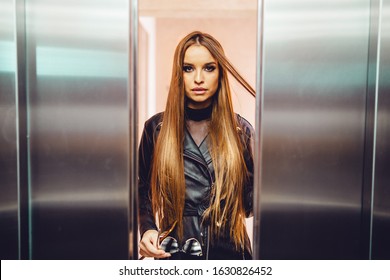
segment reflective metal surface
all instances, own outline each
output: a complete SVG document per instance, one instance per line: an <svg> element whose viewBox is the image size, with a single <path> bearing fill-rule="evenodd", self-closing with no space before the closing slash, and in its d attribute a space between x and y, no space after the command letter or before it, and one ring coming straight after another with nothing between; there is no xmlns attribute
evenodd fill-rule
<svg viewBox="0 0 390 280"><path fill-rule="evenodd" d="M254 202L253 233L253 240L252 244L253 250L253 259L260 259L260 229L261 207L260 203L262 180L263 143L263 110L264 100L263 85L264 65L263 61L264 57L264 41L263 37L264 33L264 0L258 0L257 26L256 61L256 103L255 128L256 134L255 132L254 167Z"/></svg>
<svg viewBox="0 0 390 280"><path fill-rule="evenodd" d="M380 20L379 45L377 102L376 140L374 189L372 236L372 259L390 259L390 176L389 172L390 162L390 73L390 5L389 1L383 1Z"/></svg>
<svg viewBox="0 0 390 280"><path fill-rule="evenodd" d="M17 151L16 110L16 56L15 11L14 1L10 0L2 0L0 3L0 259L15 259L19 258L19 253L18 238L19 234L18 215Z"/></svg>
<svg viewBox="0 0 390 280"><path fill-rule="evenodd" d="M372 215L372 194L374 187L373 180L375 172L374 157L375 159L375 128L377 115L376 110L377 75L378 47L379 19L380 9L379 0L372 0L370 4L370 26L368 52L367 83L366 106L365 141L364 156L363 181L362 202L362 228L360 245L362 258L369 259L371 255Z"/></svg>
<svg viewBox="0 0 390 280"><path fill-rule="evenodd" d="M128 173L129 171L129 204L128 202L129 212L128 221L129 225L128 229L129 235L129 258L138 260L138 201L138 190L137 186L138 182L138 107L139 103L138 98L138 52L138 1L136 0L130 1L129 20L130 33L128 54L130 59L129 70L128 88L129 88L128 96L129 132Z"/></svg>
<svg viewBox="0 0 390 280"><path fill-rule="evenodd" d="M28 156L28 141L29 137L28 130L28 102L27 89L28 85L26 77L27 68L26 53L26 34L25 29L26 25L25 16L25 0L17 0L15 3L15 9L16 45L17 66L16 93L16 123L17 137L16 141L17 147L17 167L18 187L18 212L19 234L19 257L22 259L28 259L30 255L30 238L29 207L30 203L29 199L28 178L28 171L29 165Z"/></svg>
<svg viewBox="0 0 390 280"><path fill-rule="evenodd" d="M129 221L134 213L129 209L130 190L129 159L129 113L133 109L128 107L129 48L129 2L124 0L100 0L64 1L35 0L26 2L27 74L29 105L29 154L30 164L29 175L30 191L31 259L127 259L129 255Z"/></svg>
<svg viewBox="0 0 390 280"><path fill-rule="evenodd" d="M364 153L365 121L370 5L368 0L340 2L336 1L317 1L314 6L307 1L265 0L264 14L263 91L264 99L262 119L262 152L260 208L260 231L258 242L259 257L265 259L361 259L362 226L361 217Z"/></svg>

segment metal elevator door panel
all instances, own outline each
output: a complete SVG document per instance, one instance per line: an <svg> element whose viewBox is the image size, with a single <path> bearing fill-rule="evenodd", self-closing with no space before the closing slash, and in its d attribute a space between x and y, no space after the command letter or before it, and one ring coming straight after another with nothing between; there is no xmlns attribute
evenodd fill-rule
<svg viewBox="0 0 390 280"><path fill-rule="evenodd" d="M10 0L5 0L0 2L0 259L15 259L19 258L19 250L18 237L19 233L18 216L18 194L17 159L17 134L16 117L17 113L16 94L16 45L15 24L14 1Z"/></svg>
<svg viewBox="0 0 390 280"><path fill-rule="evenodd" d="M30 229L30 259L127 259L129 255L129 220L133 216L129 207L129 138L129 108L128 103L129 51L129 0L92 0L72 1L26 0L26 51L27 57L29 157Z"/></svg>
<svg viewBox="0 0 390 280"><path fill-rule="evenodd" d="M312 5L307 1L267 0L264 5L263 62L262 88L263 92L262 132L262 171L260 201L260 234L256 236L260 259L361 259L360 249L362 228L361 217L362 186L364 155L365 116L370 6L370 0L340 2L336 1L317 1Z"/></svg>

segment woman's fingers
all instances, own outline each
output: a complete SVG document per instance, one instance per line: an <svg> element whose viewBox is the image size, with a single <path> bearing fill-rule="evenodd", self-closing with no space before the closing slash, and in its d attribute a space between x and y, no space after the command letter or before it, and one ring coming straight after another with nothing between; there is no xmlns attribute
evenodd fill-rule
<svg viewBox="0 0 390 280"><path fill-rule="evenodd" d="M140 252L141 255L147 257L162 258L166 258L172 256L168 253L167 253L163 250L157 248L157 244L156 244L158 236L158 232L155 230L149 230L144 233L144 234L139 244Z"/></svg>
<svg viewBox="0 0 390 280"><path fill-rule="evenodd" d="M140 249L140 255L144 256L144 257L161 258L167 258L171 256L170 254L165 252L166 251L160 250L158 251L160 252L155 253L155 254L148 251L143 251L145 250Z"/></svg>

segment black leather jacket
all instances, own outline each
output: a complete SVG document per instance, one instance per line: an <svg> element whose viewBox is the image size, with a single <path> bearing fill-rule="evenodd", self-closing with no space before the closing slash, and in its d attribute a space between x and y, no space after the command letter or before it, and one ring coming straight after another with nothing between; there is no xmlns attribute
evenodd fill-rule
<svg viewBox="0 0 390 280"><path fill-rule="evenodd" d="M184 233L183 240L185 241L190 238L195 238L201 242L202 246L203 254L202 258L211 259L251 259L252 257L250 241L246 233L245 243L240 251L236 251L233 244L226 233L226 238L221 238L216 241L210 242L207 227L201 225L201 218L205 210L209 204L209 198L210 190L214 180L214 171L213 166L207 145L207 141L203 141L198 147L186 129L184 143L184 165L186 188L186 193L183 222ZM139 209L140 231L141 236L149 229L157 229L151 209L150 194L150 176L151 164L155 142L160 130L162 123L161 121L163 113L158 113L146 121L139 148ZM237 114L237 118L239 126L237 129L244 146L244 158L248 170L249 180L244 189L244 204L247 218L252 215L253 207L253 155L252 150L254 138L254 131L249 122ZM174 231L171 235L177 238Z"/></svg>

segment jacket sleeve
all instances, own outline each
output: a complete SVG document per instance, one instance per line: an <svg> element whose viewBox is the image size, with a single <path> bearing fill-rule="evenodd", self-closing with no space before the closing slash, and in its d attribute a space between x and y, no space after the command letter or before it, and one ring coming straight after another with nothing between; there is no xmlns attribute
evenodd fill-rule
<svg viewBox="0 0 390 280"><path fill-rule="evenodd" d="M255 132L253 128L249 122L240 116L239 116L242 131L242 135L244 147L244 158L247 170L247 179L244 186L243 194L245 211L246 217L249 217L253 216L253 201L254 179L254 142Z"/></svg>
<svg viewBox="0 0 390 280"><path fill-rule="evenodd" d="M152 211L150 196L150 183L151 163L153 155L154 147L153 130L149 124L145 123L144 129L142 135L139 147L139 160L138 183L138 192L139 224L140 236L142 237L145 231L152 229L157 229Z"/></svg>

